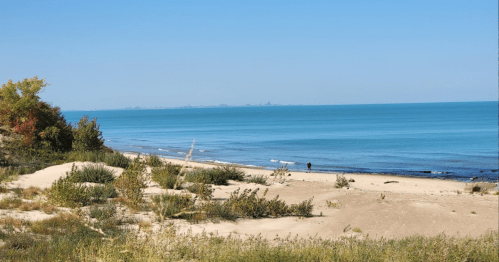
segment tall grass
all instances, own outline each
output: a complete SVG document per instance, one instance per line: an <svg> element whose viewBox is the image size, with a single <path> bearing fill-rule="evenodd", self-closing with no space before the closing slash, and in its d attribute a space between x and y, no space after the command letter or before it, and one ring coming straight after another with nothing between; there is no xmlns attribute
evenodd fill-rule
<svg viewBox="0 0 499 262"><path fill-rule="evenodd" d="M39 239L29 235L13 234L8 236L6 245L0 253L0 260L33 261L176 261L453 261L498 261L498 231L493 231L476 238L465 237L461 238L450 237L443 234L434 237L414 236L398 239L365 239L347 238L339 240L330 240L318 238L276 238L272 240L268 240L261 237L251 237L244 239L232 236L227 237L213 236L206 234L195 235L191 234L176 234L175 229L167 228L154 238L138 238L134 235L128 235L117 238L113 241L104 240L94 232L87 231L83 227L80 231L66 230L68 237L58 236L48 239ZM84 235L86 231L88 236Z"/></svg>

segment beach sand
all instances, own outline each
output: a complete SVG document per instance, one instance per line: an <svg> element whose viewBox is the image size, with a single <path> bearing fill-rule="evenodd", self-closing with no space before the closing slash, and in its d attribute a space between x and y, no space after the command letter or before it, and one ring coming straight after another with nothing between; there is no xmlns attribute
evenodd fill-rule
<svg viewBox="0 0 499 262"><path fill-rule="evenodd" d="M337 238L342 236L398 238L414 235L434 236L443 233L452 236L478 236L490 230L499 230L499 196L491 194L472 194L464 192L466 183L446 180L367 174L345 174L346 179L355 179L348 188L335 189L336 174L322 173L286 172L285 181L275 181L271 170L252 168L240 168L248 175L269 175L268 186L231 181L228 186L215 186L214 199L227 199L236 188L243 190L247 188L253 189L260 188L259 195L268 188L267 198L273 198L277 195L288 204L294 204L312 198L314 207L313 211L314 217L306 218L293 217L254 219L240 219L235 222L202 222L194 224L181 220L171 220L178 228L179 233L199 233L203 232L214 233L220 236L237 235L244 237L260 235L266 238L294 236L305 237L316 236L324 238ZM62 165L49 167L29 175L20 176L19 180L8 184L9 188L36 186L45 189L71 169L72 163ZM160 228L159 222L155 222L155 215L151 212L140 212L132 216L153 222L153 228ZM147 196L168 192L152 182L144 192ZM217 164L189 162L187 166L211 168ZM0 217L12 216L12 211L0 210ZM183 164L184 160L170 159L163 160L176 164ZM38 215L40 219L45 219L47 214L32 212L34 216ZM351 229L358 228L362 232L344 231L348 225ZM326 201L334 202L337 207L329 207ZM114 168L119 176L122 169ZM21 217L29 216L27 211ZM77 165L85 165L79 161ZM38 219L32 217L28 220Z"/></svg>

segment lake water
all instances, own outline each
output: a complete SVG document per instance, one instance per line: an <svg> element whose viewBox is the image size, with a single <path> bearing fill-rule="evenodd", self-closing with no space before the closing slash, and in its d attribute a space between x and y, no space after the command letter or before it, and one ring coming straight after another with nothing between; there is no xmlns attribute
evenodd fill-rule
<svg viewBox="0 0 499 262"><path fill-rule="evenodd" d="M287 164L290 170L301 171L306 170L306 163L310 161L314 172L356 172L401 174L410 176L433 177L466 180L473 176L498 181L498 102L468 102L463 103L380 104L370 105L288 106L234 107L133 110L75 111L63 112L68 121L75 123L84 115L97 119L107 146L120 151L162 155L167 157L183 159L195 138L193 160L260 166L271 169Z"/></svg>

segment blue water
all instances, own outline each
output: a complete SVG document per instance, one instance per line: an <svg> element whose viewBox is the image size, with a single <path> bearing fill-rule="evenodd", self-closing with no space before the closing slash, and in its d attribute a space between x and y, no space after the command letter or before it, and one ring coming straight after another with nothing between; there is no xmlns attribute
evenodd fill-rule
<svg viewBox="0 0 499 262"><path fill-rule="evenodd" d="M468 102L457 103L393 104L363 105L297 106L195 108L144 110L74 111L64 112L66 119L74 124L84 115L96 117L107 146L120 151L162 155L167 157L183 159L195 138L193 161L212 161L259 166L272 169L285 164L292 170L305 170L307 162L311 161L313 170L317 172L355 172L400 174L410 176L432 177L465 180L476 177L498 181L498 102Z"/></svg>

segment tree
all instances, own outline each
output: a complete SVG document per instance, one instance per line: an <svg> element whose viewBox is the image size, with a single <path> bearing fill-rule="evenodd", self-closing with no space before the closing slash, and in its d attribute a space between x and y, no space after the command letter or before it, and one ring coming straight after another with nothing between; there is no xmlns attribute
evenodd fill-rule
<svg viewBox="0 0 499 262"><path fill-rule="evenodd" d="M96 118L92 119L89 123L88 116L83 116L77 125L73 126L73 136L74 134L73 149L81 151L91 151L100 150L104 149L104 141L102 137L102 133L103 132L99 131L100 125L96 123Z"/></svg>
<svg viewBox="0 0 499 262"><path fill-rule="evenodd" d="M22 81L15 83L11 80L4 84L0 90L0 124L9 128L15 133L21 136L21 145L26 148L33 149L47 149L55 151L66 151L71 150L73 138L71 125L67 124L58 107L52 107L48 103L41 101L38 95L47 84L44 79L40 79L36 76L30 79L26 78Z"/></svg>

